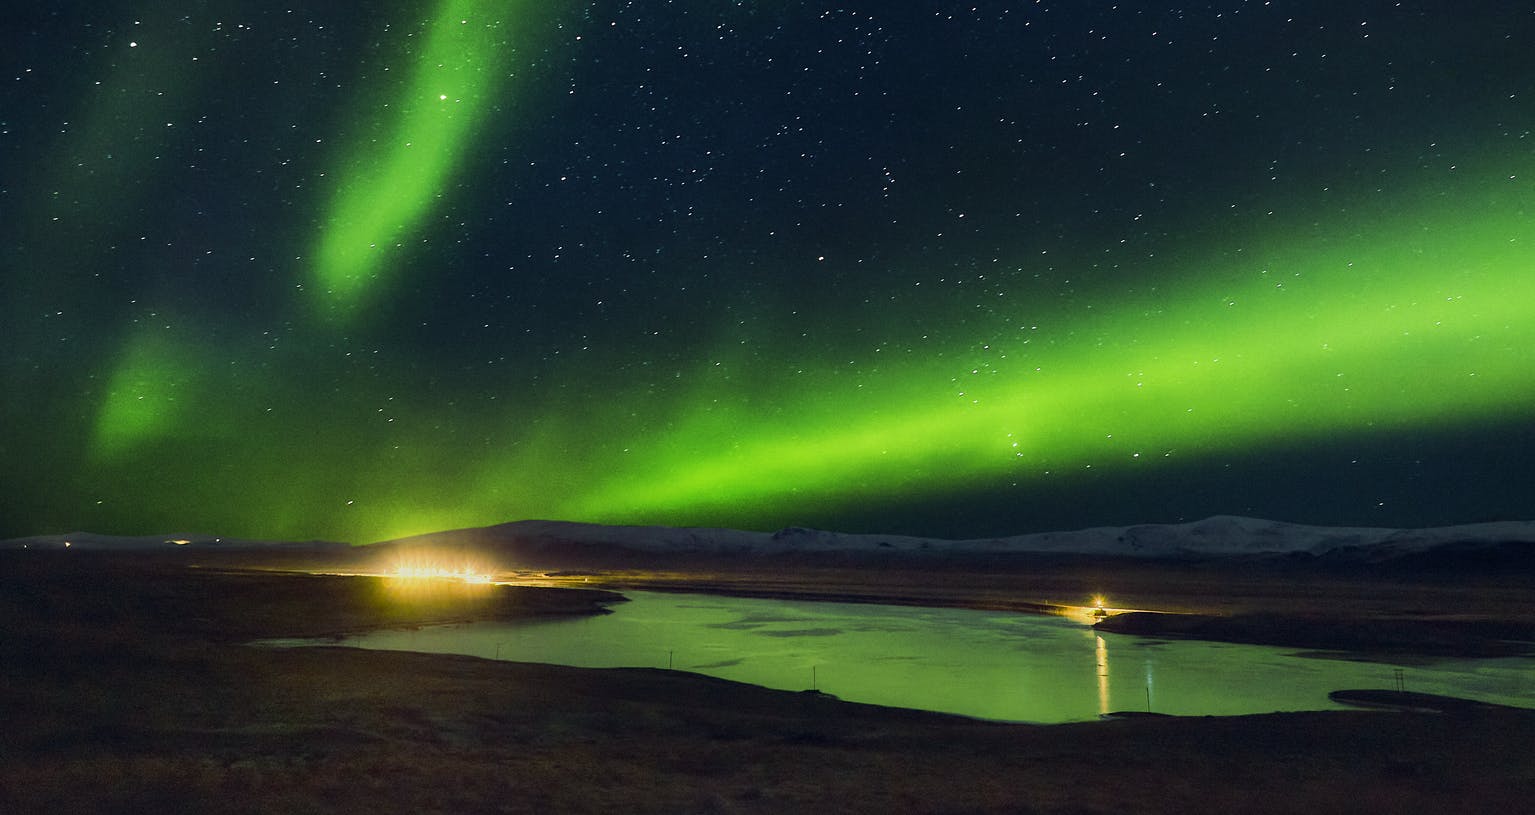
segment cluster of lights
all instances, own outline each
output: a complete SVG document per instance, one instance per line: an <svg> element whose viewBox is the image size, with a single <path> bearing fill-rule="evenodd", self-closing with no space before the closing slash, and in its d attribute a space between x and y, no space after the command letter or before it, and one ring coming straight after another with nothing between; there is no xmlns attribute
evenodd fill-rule
<svg viewBox="0 0 1535 815"><path fill-rule="evenodd" d="M429 567L399 565L389 576L402 579L440 579L455 580L475 584L488 584L492 582L492 576L467 565L459 568Z"/></svg>

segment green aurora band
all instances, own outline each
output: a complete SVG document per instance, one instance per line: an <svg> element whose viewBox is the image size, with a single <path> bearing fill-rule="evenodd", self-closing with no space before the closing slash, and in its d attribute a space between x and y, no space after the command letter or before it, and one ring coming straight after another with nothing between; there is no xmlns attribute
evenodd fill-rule
<svg viewBox="0 0 1535 815"><path fill-rule="evenodd" d="M809 391L818 395L769 418L745 405L681 420L673 432L634 451L640 467L618 473L563 511L570 516L609 519L727 516L732 506L791 517L798 503L835 496L847 501L951 491L957 487L1033 480L1047 473L1092 468L1147 468L1166 458L1207 457L1347 434L1363 434L1529 415L1535 400L1535 225L1530 208L1510 184L1509 197L1484 207L1450 206L1428 216L1385 218L1366 232L1320 231L1306 238L1273 235L1267 251L1230 254L1200 270L1221 285L1197 284L1101 310L1098 317L1073 323L1073 336L1045 347L1001 340L967 350L972 363L956 372L953 362L918 364L834 395L826 382Z"/></svg>
<svg viewBox="0 0 1535 815"><path fill-rule="evenodd" d="M950 304L928 318L953 323L938 340L849 371L848 357L869 358L868 348L824 348L811 361L782 338L758 336L759 358L735 360L729 342L695 352L685 378L669 383L613 357L561 369L567 388L533 387L513 372L500 381L435 381L429 357L345 355L321 319L269 354L266 339L209 338L169 318L131 331L101 382L76 493L100 499L98 526L191 523L235 536L325 536L361 542L448 528L538 517L609 522L719 523L764 528L795 521L807 508L867 504L988 487L1021 489L1070 472L1153 474L1165 462L1196 462L1320 440L1535 418L1535 205L1528 182L1505 171L1522 161L1487 159L1478 174L1383 205L1339 207L1336 199L1300 201L1337 219L1320 225L1307 220L1178 242L1134 271L1159 285L1130 294L1108 289L1087 306L1006 299L985 318ZM368 334L363 306L388 300L411 238L433 238L428 215L449 186L506 81L504 18L519 18L520 8L477 0L448 0L438 8L390 125L374 145L352 145L310 267L294 272L321 288L321 313ZM895 310L877 315L897 339L916 332ZM1034 257L1002 265L1026 279Z"/></svg>
<svg viewBox="0 0 1535 815"><path fill-rule="evenodd" d="M194 394L199 390L194 383L200 367L190 343L181 342L154 332L140 332L128 341L108 383L107 395L97 415L94 436L94 453L98 459L114 459L129 453L143 441L179 433L190 425L188 411Z"/></svg>
<svg viewBox="0 0 1535 815"><path fill-rule="evenodd" d="M189 503L218 507L221 532L257 535L321 534L361 542L441 529L535 517L615 522L782 524L813 506L855 505L984 486L1028 485L1071 472L1154 474L1162 461L1186 462L1340 436L1398 432L1529 416L1535 401L1535 222L1521 189L1511 184L1500 194L1443 201L1415 214L1355 215L1348 226L1272 232L1183 262L1185 282L1070 313L1018 303L991 330L992 340L910 354L853 377L833 364L797 367L773 358L730 380L699 374L669 393L647 381L594 383L604 395L585 399L525 396L502 384L497 408L455 406L438 388L381 381L360 369L337 368L328 390L295 392L276 371L221 370L183 333L146 329L126 346L97 415L93 457L126 486L111 499L183 518ZM193 461L215 455L173 488L130 477L146 460ZM1147 279L1174 279L1147 260ZM286 409L258 409L277 399Z"/></svg>
<svg viewBox="0 0 1535 815"><path fill-rule="evenodd" d="M987 486L1023 489L1072 472L1153 476L1162 462L1194 462L1307 442L1526 418L1535 404L1535 222L1526 190L1505 180L1494 192L1443 197L1415 212L1355 213L1342 225L1269 230L1180 260L1145 261L1146 279L1187 281L1095 303L1093 309L1014 303L990 325L965 324L965 334L992 338L911 353L849 376L844 362L794 365L782 343L728 380L702 357L696 374L671 387L642 377L591 380L585 389L536 393L516 381L444 387L410 379L411 360L321 365L329 388L295 390L282 371L314 368L311 350L259 368L221 366L189 329L144 328L126 344L97 413L92 449L98 482L115 484L110 503L135 507L136 517L185 519L188 506L218 507L206 521L230 535L323 535L361 542L442 529L537 517L613 522L729 523L764 528L801 518L807 507L855 506ZM134 477L148 462L189 471L167 483ZM566 373L574 382L602 366L576 366ZM373 364L392 369L386 380L369 371Z"/></svg>
<svg viewBox="0 0 1535 815"><path fill-rule="evenodd" d="M445 0L438 7L404 91L394 103L393 123L382 128L386 133L348 151L345 172L338 187L316 251L314 276L329 305L343 316L353 313L382 279L390 263L399 263L407 240L417 231L457 169L479 125L495 109L497 94L504 84L510 53L506 17L517 17L523 4L477 0Z"/></svg>

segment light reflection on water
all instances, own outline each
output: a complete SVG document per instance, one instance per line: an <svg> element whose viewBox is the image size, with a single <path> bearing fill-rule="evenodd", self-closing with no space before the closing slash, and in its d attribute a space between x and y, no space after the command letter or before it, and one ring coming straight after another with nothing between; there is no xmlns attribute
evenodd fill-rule
<svg viewBox="0 0 1535 815"><path fill-rule="evenodd" d="M786 690L816 688L849 701L934 710L992 719L1041 722L1083 721L1114 710L1142 710L1185 715L1218 715L1335 708L1327 692L1345 688L1394 688L1399 668L1407 690L1531 706L1535 659L1455 660L1408 666L1298 657L1286 649L1218 643L1152 640L1099 632L1067 618L968 610L632 592L605 616L516 623L479 623L404 631L379 631L346 638L344 644L367 648L424 651L589 667L669 667Z"/></svg>

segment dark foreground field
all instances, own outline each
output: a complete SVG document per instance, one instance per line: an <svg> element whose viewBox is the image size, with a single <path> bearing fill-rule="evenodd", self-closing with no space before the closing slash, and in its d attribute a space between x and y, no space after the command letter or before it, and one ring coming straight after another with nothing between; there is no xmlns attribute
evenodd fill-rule
<svg viewBox="0 0 1535 815"><path fill-rule="evenodd" d="M599 671L450 657L326 648L283 650L242 645L246 639L487 616L593 612L606 598L599 593L543 594L505 588L445 595L390 589L381 580L188 571L176 562L6 558L0 564L0 722L0 812L1113 812L1524 812L1535 795L1535 768L1526 751L1535 740L1535 713L1471 709L1459 714L1336 712L1225 718L1127 720L1052 726L1006 725L844 703L814 694L778 692L685 674L648 670Z"/></svg>

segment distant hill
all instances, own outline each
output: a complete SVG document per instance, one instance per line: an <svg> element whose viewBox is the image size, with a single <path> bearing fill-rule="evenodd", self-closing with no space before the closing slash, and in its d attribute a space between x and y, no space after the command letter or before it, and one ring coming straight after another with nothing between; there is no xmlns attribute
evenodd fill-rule
<svg viewBox="0 0 1535 815"><path fill-rule="evenodd" d="M322 541L309 541L303 542L250 540L204 535L174 534L139 536L119 536L82 532L33 536L0 541L0 550L60 550L69 549L123 552L185 549L206 551L215 549L228 551L261 549L308 550L337 550L349 548L348 544Z"/></svg>
<svg viewBox="0 0 1535 815"><path fill-rule="evenodd" d="M999 562L1036 556L1121 557L1159 561L1240 559L1312 563L1338 566L1391 564L1437 568L1459 564L1512 565L1535 570L1535 522L1500 522L1422 529L1311 526L1225 515L1187 523L1104 527L993 538L950 540L893 535L839 533L796 526L769 533L717 528L606 525L534 520L438 532L351 548L343 543L250 541L200 535L111 536L80 532L0 541L0 550L34 549L51 550L72 549L117 551L174 550L380 554L427 549L495 554L502 560L539 568L639 568L681 559L725 562L747 559L934 562L953 560Z"/></svg>
<svg viewBox="0 0 1535 815"><path fill-rule="evenodd" d="M947 540L894 535L852 534L793 527L770 533L711 528L682 528L651 526L612 526L554 521L522 521L486 527L447 531L389 541L374 546L397 548L444 547L500 551L530 562L547 560L620 562L666 556L725 558L809 555L896 558L992 558L1016 555L1082 555L1170 560L1246 558L1319 560L1335 563L1366 563L1431 558L1439 555L1535 558L1535 522L1502 522L1424 529L1396 529L1311 526L1233 516L1217 516L1189 523L1104 527L983 539Z"/></svg>

